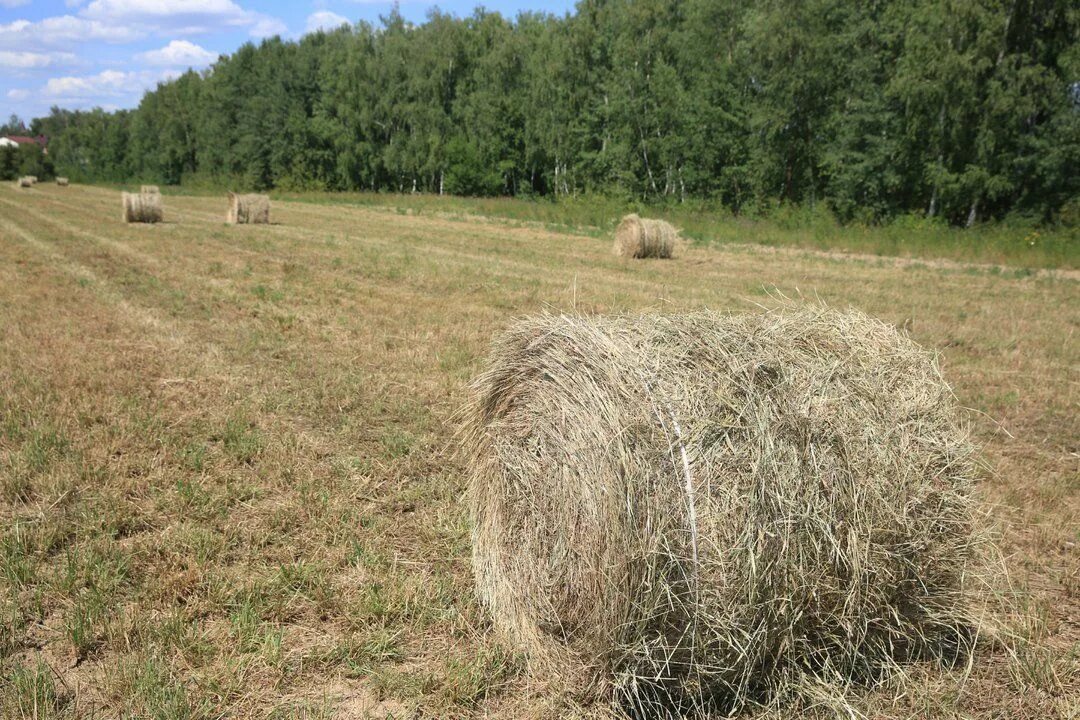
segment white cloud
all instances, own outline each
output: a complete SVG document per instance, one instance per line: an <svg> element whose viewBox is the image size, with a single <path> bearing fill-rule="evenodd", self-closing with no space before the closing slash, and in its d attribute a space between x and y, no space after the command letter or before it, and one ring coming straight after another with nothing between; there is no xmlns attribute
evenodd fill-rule
<svg viewBox="0 0 1080 720"><path fill-rule="evenodd" d="M39 105L54 103L76 108L110 105L128 108L137 102L141 94L162 80L178 76L184 69L209 67L219 56L196 42L198 34L246 32L256 38L289 34L289 28L281 19L243 7L245 0L64 0L69 13L36 20L20 19L0 23L0 66L10 78L39 77L44 84L25 89L0 84L0 97L13 103ZM92 47L96 44L125 44L138 42L160 37L149 49L133 56L126 65L111 67L115 53ZM0 0L0 7L11 7L23 0Z"/></svg>
<svg viewBox="0 0 1080 720"><path fill-rule="evenodd" d="M310 33L319 30L333 30L344 24L351 24L347 18L332 12L323 10L313 13L308 16L306 23L306 32Z"/></svg>
<svg viewBox="0 0 1080 720"><path fill-rule="evenodd" d="M253 37L260 38L271 37L277 35L283 35L287 33L288 27L284 22L277 18L256 13L252 13L253 19L253 23L248 33Z"/></svg>
<svg viewBox="0 0 1080 720"><path fill-rule="evenodd" d="M106 70L94 75L57 77L49 79L39 92L39 97L49 101L84 107L88 105L103 105L103 100L111 99L115 100L122 99L125 103L137 101L146 90L151 88L161 81L175 78L179 73L175 70L155 71L151 70L126 72L115 70Z"/></svg>
<svg viewBox="0 0 1080 720"><path fill-rule="evenodd" d="M258 38L286 34L289 28L279 19L259 12L246 10L232 0L93 0L74 15L64 15L49 17L33 22L23 19L0 25L0 50L38 51L52 47L84 42L129 43L144 39L148 35L162 36L171 38L246 28L251 35Z"/></svg>
<svg viewBox="0 0 1080 720"><path fill-rule="evenodd" d="M280 20L257 12L245 10L232 0L93 0L79 13L83 17L117 25L134 26L160 34L199 34L239 27L248 27L253 35L260 37L284 32L287 28Z"/></svg>
<svg viewBox="0 0 1080 720"><path fill-rule="evenodd" d="M58 64L67 64L74 63L77 59L74 54L63 52L45 53L21 51L12 51L0 50L0 66L22 70L46 68Z"/></svg>
<svg viewBox="0 0 1080 720"><path fill-rule="evenodd" d="M134 21L183 17L223 18L242 17L245 13L233 0L94 0L80 13L86 17L102 20Z"/></svg>
<svg viewBox="0 0 1080 720"><path fill-rule="evenodd" d="M122 94L127 92L134 73L129 73L112 70L106 70L96 75L79 77L72 76L49 79L42 90L42 94L48 97L56 99L84 99L97 96Z"/></svg>
<svg viewBox="0 0 1080 720"><path fill-rule="evenodd" d="M112 43L130 42L139 39L140 33L133 28L106 24L95 20L90 20L69 15L44 18L38 22L19 20L6 24L0 24L0 48L22 48L44 46L52 46L74 42L93 41L102 41Z"/></svg>
<svg viewBox="0 0 1080 720"><path fill-rule="evenodd" d="M198 45L185 40L173 40L164 47L159 49L138 54L136 59L151 65L174 67L204 67L214 62L218 56Z"/></svg>

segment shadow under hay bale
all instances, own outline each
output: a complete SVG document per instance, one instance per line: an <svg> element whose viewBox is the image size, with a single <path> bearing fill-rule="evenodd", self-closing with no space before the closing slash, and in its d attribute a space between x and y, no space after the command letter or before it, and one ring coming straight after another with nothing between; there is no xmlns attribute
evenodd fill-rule
<svg viewBox="0 0 1080 720"><path fill-rule="evenodd" d="M147 193L132 193L122 192L123 220L127 223L157 223L163 221L163 212L161 196L157 194Z"/></svg>
<svg viewBox="0 0 1080 720"><path fill-rule="evenodd" d="M932 357L890 326L861 314L814 307L742 316L536 317L520 321L496 342L469 411L470 507L473 523L473 563L478 593L500 636L525 654L532 672L572 688L585 701L607 700L634 716L720 708L724 713L763 701L846 705L849 685L893 674L906 659L957 655L957 644L970 644L969 590L982 567L971 492L975 462L951 392Z"/></svg>
<svg viewBox="0 0 1080 720"><path fill-rule="evenodd" d="M58 186L65 187L69 186L69 179L65 177L57 177L56 182Z"/></svg>
<svg viewBox="0 0 1080 720"><path fill-rule="evenodd" d="M662 220L644 219L634 213L623 218L615 232L614 253L622 257L633 258L669 258L673 257L678 231L670 224Z"/></svg>
<svg viewBox="0 0 1080 720"><path fill-rule="evenodd" d="M160 195L160 190L158 186L154 185L140 185L140 194L153 194Z"/></svg>
<svg viewBox="0 0 1080 720"><path fill-rule="evenodd" d="M228 192L229 205L225 221L230 224L268 224L270 220L270 196L258 194L240 194Z"/></svg>

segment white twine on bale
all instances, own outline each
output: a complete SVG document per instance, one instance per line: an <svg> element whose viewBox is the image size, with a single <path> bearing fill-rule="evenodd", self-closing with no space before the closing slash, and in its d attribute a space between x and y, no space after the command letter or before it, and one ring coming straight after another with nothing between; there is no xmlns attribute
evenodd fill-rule
<svg viewBox="0 0 1080 720"><path fill-rule="evenodd" d="M653 391L652 384L643 372L639 371L646 394L659 422L668 444L673 468L677 467L673 452L674 445L678 444L687 501L692 556L691 577L686 578L692 593L694 606L700 606L698 534L696 502L692 472L683 437L682 428L670 403L664 401L664 405L674 430L675 442L671 442L671 436ZM691 657L695 657L699 613L694 611L691 615L689 652ZM656 667L657 673L652 680L659 681L664 673L662 669L669 666L674 652L673 648L666 661Z"/></svg>
<svg viewBox="0 0 1080 720"><path fill-rule="evenodd" d="M696 504L692 473L686 448L683 439L682 429L674 412L669 403L664 404L671 421L675 436L675 443L668 442L670 451L676 443L679 448L688 504L688 516L690 525L692 557L696 576L699 564L698 557L698 537ZM642 372L642 382L650 402L664 432L666 438L670 437L662 414L653 393L651 384ZM677 464L672 456L672 465ZM697 589L695 581L695 595Z"/></svg>

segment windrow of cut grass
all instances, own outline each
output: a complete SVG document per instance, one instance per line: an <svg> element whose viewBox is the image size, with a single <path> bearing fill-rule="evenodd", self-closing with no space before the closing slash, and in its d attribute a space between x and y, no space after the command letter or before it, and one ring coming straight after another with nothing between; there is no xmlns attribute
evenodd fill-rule
<svg viewBox="0 0 1080 720"><path fill-rule="evenodd" d="M443 214L484 217L538 223L552 230L567 230L602 236L613 232L620 218L630 211L666 220L678 227L684 236L702 245L743 243L902 258L942 259L1025 268L1080 268L1080 228L1043 229L1029 222L989 223L970 229L955 228L931 218L905 216L877 225L838 223L827 211L802 208L780 208L765 217L738 216L723 208L700 203L653 207L590 196L557 200L493 199L363 193L280 193L281 198L305 202L389 208L401 214Z"/></svg>
<svg viewBox="0 0 1080 720"><path fill-rule="evenodd" d="M722 206L700 201L655 206L592 195L555 199L489 198L362 192L273 192L273 198L317 205L380 209L408 217L421 215L476 220L484 218L536 225L552 232L567 232L598 237L612 234L621 218L630 212L665 220L676 226L684 237L700 245L756 244L769 247L809 249L847 254L987 264L1020 269L1080 269L1080 227L1047 228L1021 219L983 223L971 229L955 228L938 219L909 215L878 224L840 223L823 207L781 206L763 215L734 214ZM221 195L219 188L185 187L166 188L165 192L186 196L208 197Z"/></svg>
<svg viewBox="0 0 1080 720"><path fill-rule="evenodd" d="M999 531L1012 585L999 591L1007 634L981 647L970 670L920 671L901 696L888 686L865 694L858 707L872 717L1067 717L1076 703L1080 569L1075 551L1077 413L1077 282L1066 273L996 273L985 267L773 250L740 244L688 248L677 260L627 262L611 256L610 237L455 211L401 213L381 205L334 206L274 199L274 225L225 226L221 197L186 196L165 188L165 223L125 226L117 216L114 190L39 185L30 192L0 186L0 717L316 717L411 716L519 718L582 714L529 683L519 659L494 642L472 589L464 468L455 455L458 414L493 336L517 316L542 310L590 312L751 309L801 295L863 310L909 331L922 345L937 349L961 404L974 409L974 431L995 470L979 479L978 494Z"/></svg>

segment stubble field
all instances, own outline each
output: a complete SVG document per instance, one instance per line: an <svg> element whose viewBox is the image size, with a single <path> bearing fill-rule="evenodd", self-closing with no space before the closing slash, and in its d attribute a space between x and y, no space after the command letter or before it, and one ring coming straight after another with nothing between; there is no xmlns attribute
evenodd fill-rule
<svg viewBox="0 0 1080 720"><path fill-rule="evenodd" d="M224 226L224 198L165 196L166 224L123 225L116 191L39 185L28 190L0 187L0 718L196 718L555 717L567 709L492 640L472 592L462 462L455 454L460 409L492 338L515 316L542 311L755 310L785 297L859 308L908 329L917 342L936 349L990 464L978 490L999 535L1006 575L994 600L1002 633L984 642L969 669L913 668L909 685L870 691L856 703L868 717L1075 718L1080 700L1080 279L1075 271L1022 272L944 262L901 261L739 245L685 247L674 261L622 261L610 255L610 241L507 220L292 202L275 202L272 226Z"/></svg>

